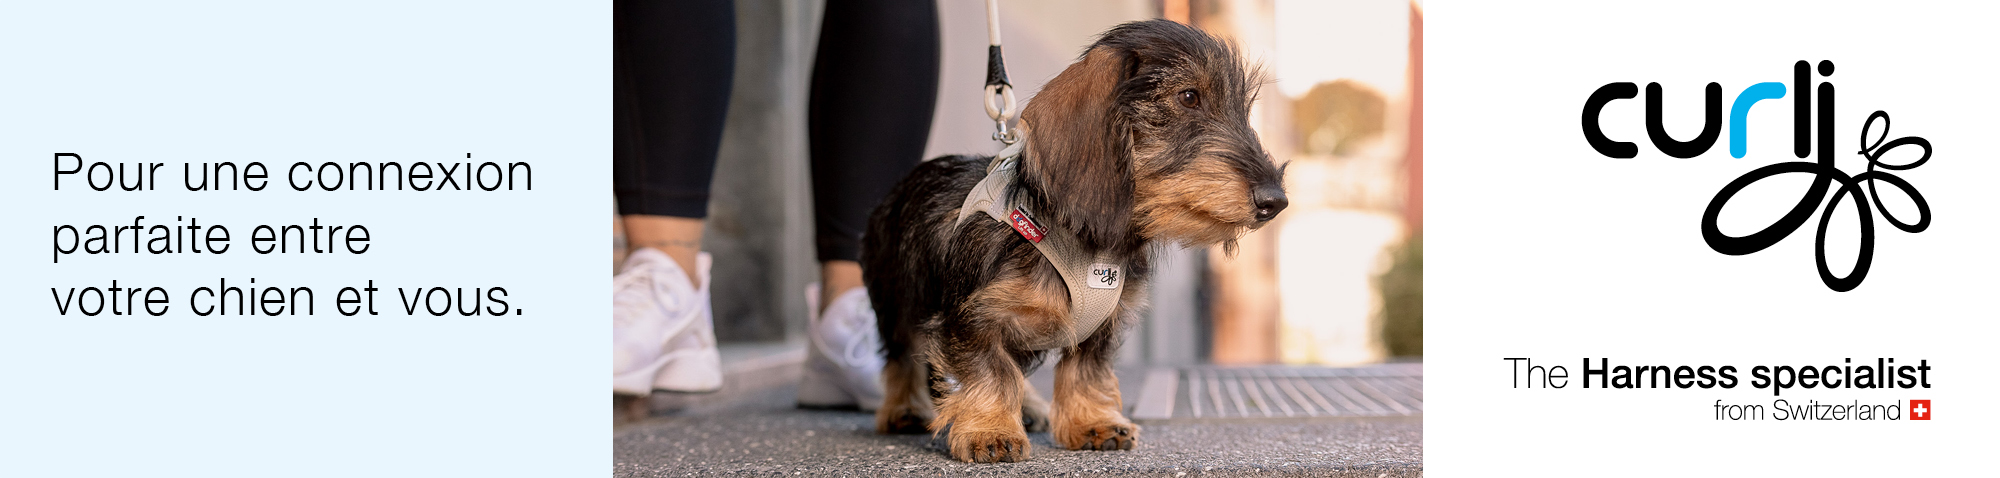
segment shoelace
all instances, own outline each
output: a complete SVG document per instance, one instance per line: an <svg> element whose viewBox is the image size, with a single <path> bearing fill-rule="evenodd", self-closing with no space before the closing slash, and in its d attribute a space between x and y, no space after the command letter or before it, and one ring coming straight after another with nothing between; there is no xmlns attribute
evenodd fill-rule
<svg viewBox="0 0 2000 478"><path fill-rule="evenodd" d="M880 349L878 334L868 333L874 324L861 324L859 319L863 317L873 317L873 310L869 301L864 300L857 303L854 310L848 316L849 323L845 325L861 340L854 340L848 344L847 350L844 351L850 363L862 363L872 356L875 350ZM873 338L878 340L867 340Z"/></svg>

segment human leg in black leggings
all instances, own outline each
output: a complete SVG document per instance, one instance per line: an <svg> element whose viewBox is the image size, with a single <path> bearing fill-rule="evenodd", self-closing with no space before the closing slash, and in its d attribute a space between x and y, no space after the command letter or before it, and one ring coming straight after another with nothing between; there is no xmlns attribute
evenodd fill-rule
<svg viewBox="0 0 2000 478"><path fill-rule="evenodd" d="M618 0L614 4L614 190L623 227L633 250L649 247L663 251L693 277L715 164L728 107L735 56L734 3L729 0L712 0L667 2Z"/></svg>
<svg viewBox="0 0 2000 478"><path fill-rule="evenodd" d="M812 79L808 112L817 255L823 266L825 305L845 290L860 285L858 259L860 237L872 209L900 178L922 160L935 104L939 72L939 28L934 0L832 0L826 5Z"/></svg>

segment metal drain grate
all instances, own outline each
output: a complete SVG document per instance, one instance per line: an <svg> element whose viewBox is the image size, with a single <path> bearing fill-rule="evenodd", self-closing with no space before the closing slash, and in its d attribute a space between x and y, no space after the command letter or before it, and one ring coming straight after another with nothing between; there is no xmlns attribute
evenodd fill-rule
<svg viewBox="0 0 2000 478"><path fill-rule="evenodd" d="M1277 367L1155 369L1149 373L1133 412L1133 419L1230 419L1265 418L1421 416L1422 406L1422 364L1386 364L1364 367Z"/></svg>

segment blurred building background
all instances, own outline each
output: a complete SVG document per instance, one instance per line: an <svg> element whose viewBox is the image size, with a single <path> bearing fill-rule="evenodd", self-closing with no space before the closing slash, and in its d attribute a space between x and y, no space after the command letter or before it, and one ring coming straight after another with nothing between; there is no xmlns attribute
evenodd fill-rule
<svg viewBox="0 0 2000 478"><path fill-rule="evenodd" d="M1214 250L1173 250L1160 259L1150 316L1125 344L1126 363L1191 364L1307 363L1341 365L1415 359L1421 355L1421 8L1405 1L1224 0L1001 0L1000 15L1009 73L1024 103L1101 32L1122 21L1167 17L1233 40L1275 80L1264 88L1251 120L1275 160L1288 164L1286 183L1292 205L1273 224L1244 238L1235 258ZM822 2L809 0L738 0L739 41L732 103L717 173L705 246L715 257L713 296L718 337L725 342L787 341L802 337L806 313L804 286L816 279L806 152L805 103ZM985 6L979 0L941 0L942 68L938 106L926 156L962 153L990 154L1001 147L981 106L986 57Z"/></svg>

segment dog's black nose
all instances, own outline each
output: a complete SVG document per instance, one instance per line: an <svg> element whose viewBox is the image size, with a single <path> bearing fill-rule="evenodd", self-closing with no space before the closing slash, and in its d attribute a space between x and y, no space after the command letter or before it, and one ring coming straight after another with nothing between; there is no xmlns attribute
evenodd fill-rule
<svg viewBox="0 0 2000 478"><path fill-rule="evenodd" d="M1253 203L1256 208L1254 213L1256 220L1260 222L1269 221L1288 206L1289 202L1282 188L1274 185L1257 187L1253 192Z"/></svg>

